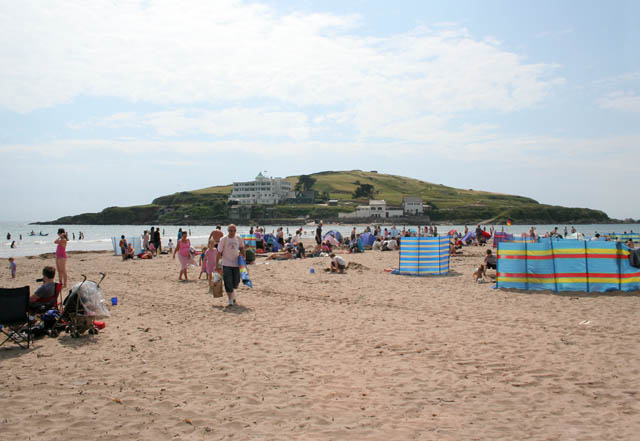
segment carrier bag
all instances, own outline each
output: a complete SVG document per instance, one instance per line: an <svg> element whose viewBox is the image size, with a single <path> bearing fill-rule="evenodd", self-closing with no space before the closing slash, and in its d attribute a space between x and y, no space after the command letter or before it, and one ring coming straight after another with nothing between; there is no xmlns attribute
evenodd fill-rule
<svg viewBox="0 0 640 441"><path fill-rule="evenodd" d="M223 296L223 283L221 279L220 281L214 282L213 285L213 296L214 298L218 298Z"/></svg>
<svg viewBox="0 0 640 441"><path fill-rule="evenodd" d="M214 271L212 278L213 278L213 283L211 293L215 299L223 296L223 281L221 276L218 271Z"/></svg>

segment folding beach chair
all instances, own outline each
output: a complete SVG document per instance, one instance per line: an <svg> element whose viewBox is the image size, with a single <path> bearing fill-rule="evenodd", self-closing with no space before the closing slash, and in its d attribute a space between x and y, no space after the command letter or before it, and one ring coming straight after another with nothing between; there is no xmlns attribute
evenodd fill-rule
<svg viewBox="0 0 640 441"><path fill-rule="evenodd" d="M31 313L36 314L42 314L51 309L55 309L62 313L62 283L55 283L55 292L52 296L45 298L40 299L35 302L30 304L29 308Z"/></svg>
<svg viewBox="0 0 640 441"><path fill-rule="evenodd" d="M30 289L28 285L21 288L0 288L0 330L6 337L0 346L4 345L8 340L25 349L29 348L31 341L30 324L28 311L29 305Z"/></svg>

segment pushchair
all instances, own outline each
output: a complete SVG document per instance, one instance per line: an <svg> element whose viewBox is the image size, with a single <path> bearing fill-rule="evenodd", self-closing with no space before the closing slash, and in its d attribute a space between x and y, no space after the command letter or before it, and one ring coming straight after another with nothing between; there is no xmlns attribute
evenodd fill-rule
<svg viewBox="0 0 640 441"><path fill-rule="evenodd" d="M99 286L106 276L104 273L98 273L102 276L98 282L88 281L86 276L82 275L83 281L74 285L63 303L62 312L58 320L58 324L50 331L50 335L55 337L62 328L74 338L78 337L85 332L92 334L97 334L98 330L95 326L95 320L104 318L110 316L103 293Z"/></svg>

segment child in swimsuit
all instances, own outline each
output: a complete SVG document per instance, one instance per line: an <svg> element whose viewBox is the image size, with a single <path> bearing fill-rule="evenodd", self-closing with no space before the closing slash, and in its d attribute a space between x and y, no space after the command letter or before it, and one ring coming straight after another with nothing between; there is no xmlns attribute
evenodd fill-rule
<svg viewBox="0 0 640 441"><path fill-rule="evenodd" d="M56 265L59 277L59 282L63 285L63 289L67 287L67 279L66 262L67 258L66 249L68 238L67 234L64 229L60 228L58 231L58 238L54 241L57 245L56 252Z"/></svg>
<svg viewBox="0 0 640 441"><path fill-rule="evenodd" d="M207 271L207 260L206 255L207 247L203 247L201 251L200 258L200 263L201 271L199 275L198 280L200 280L203 273L206 275L208 274Z"/></svg>

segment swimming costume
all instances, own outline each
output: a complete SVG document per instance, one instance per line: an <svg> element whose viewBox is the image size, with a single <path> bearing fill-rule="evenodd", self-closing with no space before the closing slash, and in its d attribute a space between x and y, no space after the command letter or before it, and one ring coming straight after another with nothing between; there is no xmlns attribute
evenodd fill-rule
<svg viewBox="0 0 640 441"><path fill-rule="evenodd" d="M67 257L66 250L65 246L64 248L61 244L58 244L56 250L56 258L62 258L66 259Z"/></svg>

